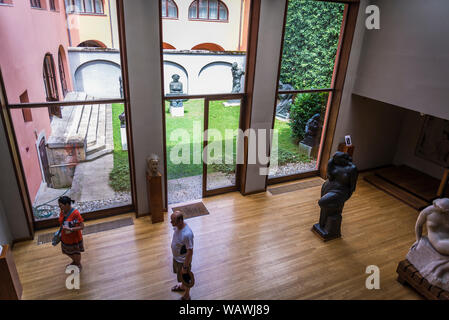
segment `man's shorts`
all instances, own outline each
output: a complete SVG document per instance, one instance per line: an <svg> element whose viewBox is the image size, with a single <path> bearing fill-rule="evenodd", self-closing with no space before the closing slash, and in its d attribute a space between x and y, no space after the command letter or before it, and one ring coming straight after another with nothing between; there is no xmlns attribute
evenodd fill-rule
<svg viewBox="0 0 449 320"><path fill-rule="evenodd" d="M178 273L179 270L181 270L184 264L176 261L177 260L173 259L173 273L177 274L177 280L178 282L182 282L181 276L181 272ZM190 270L190 265L189 268Z"/></svg>

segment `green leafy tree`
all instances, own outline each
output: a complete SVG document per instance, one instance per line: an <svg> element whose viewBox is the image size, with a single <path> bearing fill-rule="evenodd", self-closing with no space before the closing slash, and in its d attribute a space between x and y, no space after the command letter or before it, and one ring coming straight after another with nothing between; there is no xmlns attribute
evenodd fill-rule
<svg viewBox="0 0 449 320"><path fill-rule="evenodd" d="M285 29L280 80L284 83L291 84L295 89L326 88L330 87L342 21L344 5L336 3L305 0L289 0Z"/></svg>
<svg viewBox="0 0 449 320"><path fill-rule="evenodd" d="M313 115L318 114L324 115L325 110L328 96L328 93L306 93L298 96L295 101L290 110L290 125L292 129L292 137L298 141L303 140L305 133L305 129L307 122Z"/></svg>
<svg viewBox="0 0 449 320"><path fill-rule="evenodd" d="M280 79L284 83L291 84L296 90L316 88L330 88L343 15L344 5L336 3L307 0L289 0L284 37ZM304 138L306 122L316 113L324 114L328 94L315 94L300 94L296 99L290 110L290 125L292 129L292 138L298 141Z"/></svg>

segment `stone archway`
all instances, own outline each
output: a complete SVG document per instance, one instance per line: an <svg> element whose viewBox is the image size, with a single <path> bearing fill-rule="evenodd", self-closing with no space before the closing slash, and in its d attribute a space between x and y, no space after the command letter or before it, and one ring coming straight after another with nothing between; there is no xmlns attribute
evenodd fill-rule
<svg viewBox="0 0 449 320"><path fill-rule="evenodd" d="M120 98L120 85L121 69L119 64L106 60L91 60L79 66L75 72L75 90L78 91L85 92L90 96L97 98Z"/></svg>

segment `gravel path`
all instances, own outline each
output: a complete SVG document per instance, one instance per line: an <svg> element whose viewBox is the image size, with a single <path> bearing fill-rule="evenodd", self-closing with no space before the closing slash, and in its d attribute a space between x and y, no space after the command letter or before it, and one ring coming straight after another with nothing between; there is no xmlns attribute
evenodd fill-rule
<svg viewBox="0 0 449 320"><path fill-rule="evenodd" d="M284 176L301 173L304 172L316 170L316 160L313 160L309 163L290 163L285 165L279 166L278 166L277 170L270 168L269 178L279 177Z"/></svg>

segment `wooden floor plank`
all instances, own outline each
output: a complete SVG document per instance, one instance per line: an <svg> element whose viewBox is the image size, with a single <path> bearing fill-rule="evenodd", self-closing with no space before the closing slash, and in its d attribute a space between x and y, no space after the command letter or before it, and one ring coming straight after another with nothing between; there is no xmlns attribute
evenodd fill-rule
<svg viewBox="0 0 449 320"><path fill-rule="evenodd" d="M324 243L310 231L313 224L318 222L320 190L319 186L272 196L269 192L243 197L238 192L202 199L210 215L191 218L187 222L195 234L193 265L196 281L191 293L192 299L422 299L413 290L398 283L396 269L399 262L404 259L409 248L414 242L414 225L418 214L415 210L364 181L361 174L355 193L345 206L343 213L342 238ZM106 219L102 221L132 217L135 225L84 236L86 251L83 255L83 266L80 290L67 290L65 286L65 265L71 261L60 253L60 247L54 247L50 244L37 245L35 240L16 244L13 252L24 291L23 299L179 299L179 294L169 291L176 278L171 269L171 244L172 228L166 213L163 223L152 224L150 217L135 219L133 213ZM376 265L380 268L381 290L367 290L364 282L368 276L365 272L367 265ZM37 232L49 232L56 229L50 229ZM97 223L89 220L86 224Z"/></svg>

